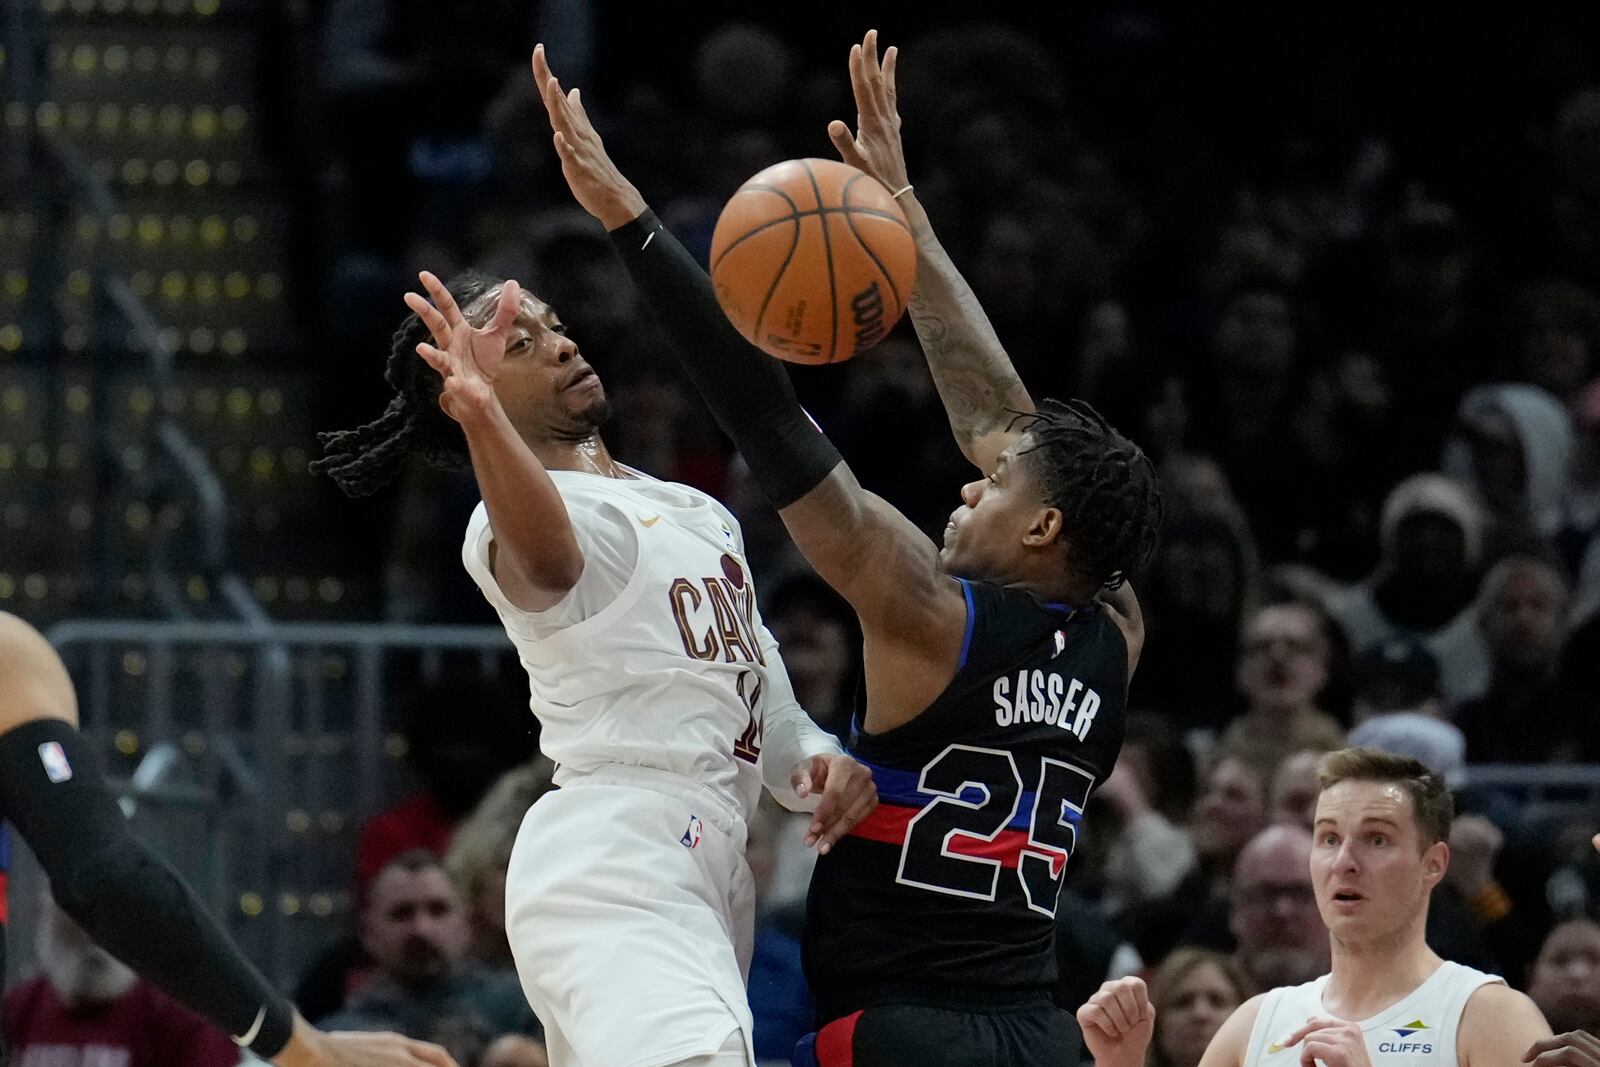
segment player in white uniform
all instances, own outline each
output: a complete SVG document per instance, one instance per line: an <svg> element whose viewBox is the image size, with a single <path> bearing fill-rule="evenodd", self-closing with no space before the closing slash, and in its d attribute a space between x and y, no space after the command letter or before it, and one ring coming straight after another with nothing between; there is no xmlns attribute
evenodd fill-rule
<svg viewBox="0 0 1600 1067"><path fill-rule="evenodd" d="M1201 1067L1286 1067L1318 1061L1329 1067L1506 1067L1549 1048L1550 1029L1534 1002L1496 977L1439 958L1423 940L1430 893L1448 868L1452 801L1439 776L1414 760L1368 749L1346 749L1325 758L1315 818L1311 873L1319 909L1331 935L1331 973L1305 985L1273 989L1242 1004L1215 1035L1201 1061ZM1155 1017L1142 981L1128 978L1106 983L1078 1012L1086 1043L1098 1067L1143 1067Z"/></svg>
<svg viewBox="0 0 1600 1067"><path fill-rule="evenodd" d="M545 1028L553 1067L742 1067L753 1062L745 979L753 941L753 885L744 857L746 820L764 783L787 807L815 812L806 840L825 850L870 810L877 798L869 775L807 718L796 702L773 640L761 623L738 525L724 507L696 489L651 478L612 459L597 431L608 410L601 385L551 308L518 288L477 277L454 283L466 312L436 278L421 276L433 303L412 292L406 299L416 316L397 333L387 376L400 392L382 420L324 440L329 454L317 464L354 495L386 482L406 453L420 451L437 464L470 458L484 500L470 520L463 550L465 566L498 613L528 673L544 751L557 763L556 785L526 816L507 874L507 930L525 991Z"/></svg>

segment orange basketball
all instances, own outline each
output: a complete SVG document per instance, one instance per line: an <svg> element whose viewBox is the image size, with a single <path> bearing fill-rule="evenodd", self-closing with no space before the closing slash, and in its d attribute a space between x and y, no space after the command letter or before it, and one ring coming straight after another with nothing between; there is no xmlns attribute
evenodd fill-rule
<svg viewBox="0 0 1600 1067"><path fill-rule="evenodd" d="M822 364L851 358L879 343L903 314L916 282L916 249L902 209L877 180L844 163L821 159L788 160L763 170L741 186L722 211L712 238L710 272L717 297L728 318L745 338L771 355L797 363Z"/></svg>

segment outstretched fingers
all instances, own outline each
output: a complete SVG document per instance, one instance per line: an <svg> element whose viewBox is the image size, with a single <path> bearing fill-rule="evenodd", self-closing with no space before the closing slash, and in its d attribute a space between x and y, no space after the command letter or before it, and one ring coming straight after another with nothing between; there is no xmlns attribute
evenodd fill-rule
<svg viewBox="0 0 1600 1067"><path fill-rule="evenodd" d="M447 353L426 342L417 343L416 350L418 355L445 379L449 379L453 372L451 362Z"/></svg>
<svg viewBox="0 0 1600 1067"><path fill-rule="evenodd" d="M519 283L514 279L508 279L502 287L491 324L485 332L495 336L504 335L509 329L518 314L521 304L521 291Z"/></svg>
<svg viewBox="0 0 1600 1067"><path fill-rule="evenodd" d="M435 275L428 271L421 271L419 277L433 302L452 331L464 325L464 319L461 311L454 298L445 286Z"/></svg>
<svg viewBox="0 0 1600 1067"><path fill-rule="evenodd" d="M436 345L441 348L448 348L451 340L452 332L444 317L437 308L421 295L413 292L407 292L404 297L405 303L419 318L428 329Z"/></svg>

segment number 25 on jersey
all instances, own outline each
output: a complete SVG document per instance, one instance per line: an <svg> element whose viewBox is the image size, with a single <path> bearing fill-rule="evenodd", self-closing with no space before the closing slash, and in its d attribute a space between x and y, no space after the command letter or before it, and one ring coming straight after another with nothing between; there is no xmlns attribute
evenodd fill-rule
<svg viewBox="0 0 1600 1067"><path fill-rule="evenodd" d="M1026 792L1014 755L1010 751L952 744L923 768L917 790L935 797L908 824L897 875L898 882L938 893L995 901L1004 872L1014 869L1029 908L1052 917L1094 777L1076 766L1044 757L1035 790Z"/></svg>

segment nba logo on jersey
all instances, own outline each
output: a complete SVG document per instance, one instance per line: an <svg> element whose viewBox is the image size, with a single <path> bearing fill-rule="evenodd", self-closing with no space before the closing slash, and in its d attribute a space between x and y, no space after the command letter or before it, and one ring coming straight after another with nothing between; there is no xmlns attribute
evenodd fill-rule
<svg viewBox="0 0 1600 1067"><path fill-rule="evenodd" d="M1067 637L1064 630L1057 630L1054 634L1054 651L1052 658L1059 656L1065 649L1067 641Z"/></svg>
<svg viewBox="0 0 1600 1067"><path fill-rule="evenodd" d="M41 744L37 750L50 782L58 784L70 780L73 776L73 770L59 742L52 741Z"/></svg>
<svg viewBox="0 0 1600 1067"><path fill-rule="evenodd" d="M680 843L685 847L691 849L695 848L701 840L703 825L699 817L691 816L686 830L680 839Z"/></svg>

